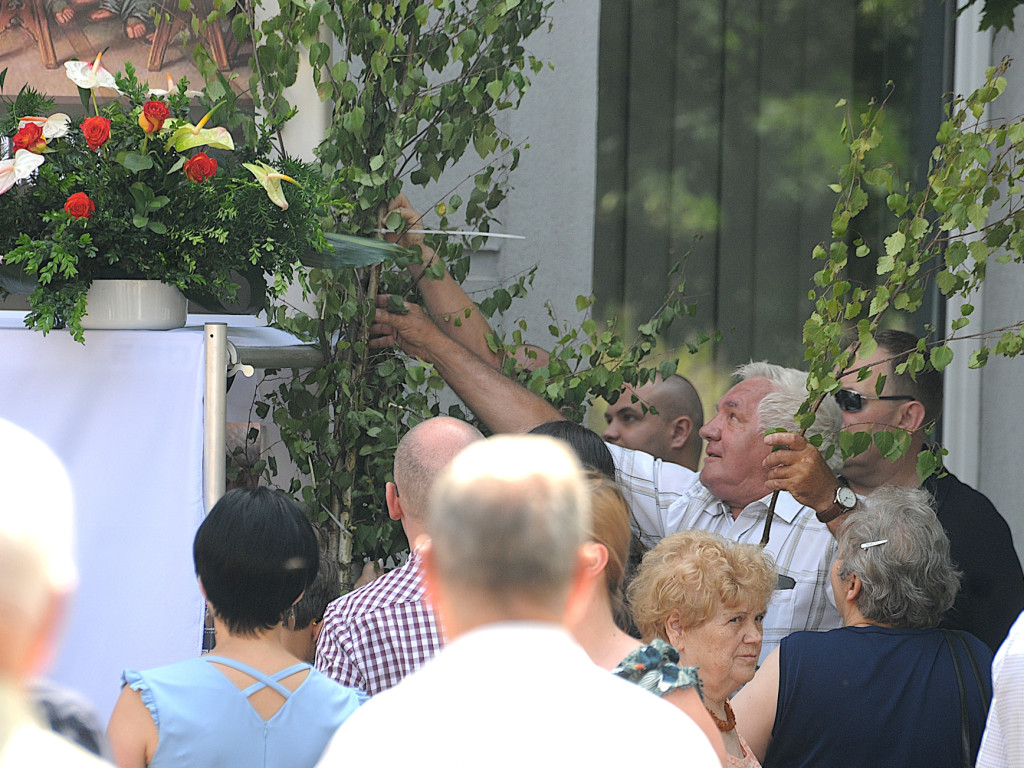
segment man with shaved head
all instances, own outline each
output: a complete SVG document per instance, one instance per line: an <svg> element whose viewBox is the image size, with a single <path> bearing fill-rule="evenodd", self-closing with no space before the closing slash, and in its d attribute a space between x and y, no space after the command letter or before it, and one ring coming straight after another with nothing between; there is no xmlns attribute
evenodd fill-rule
<svg viewBox="0 0 1024 768"><path fill-rule="evenodd" d="M677 373L666 379L659 377L636 388L627 385L614 403L610 403L605 412L606 427L603 436L606 441L624 448L643 451L661 460L681 465L696 472L702 448L702 441L698 431L703 427L703 407L699 395L691 382Z"/></svg>
<svg viewBox="0 0 1024 768"><path fill-rule="evenodd" d="M390 518L400 521L412 551L405 564L367 585L332 602L326 612L317 647L316 667L323 673L342 684L359 689L372 696L393 686L432 657L441 646L442 640L433 612L425 600L417 541L425 533L427 504L434 482L460 450L483 437L474 427L455 418L437 417L417 424L400 441L394 459L394 481L386 484L386 501Z"/></svg>

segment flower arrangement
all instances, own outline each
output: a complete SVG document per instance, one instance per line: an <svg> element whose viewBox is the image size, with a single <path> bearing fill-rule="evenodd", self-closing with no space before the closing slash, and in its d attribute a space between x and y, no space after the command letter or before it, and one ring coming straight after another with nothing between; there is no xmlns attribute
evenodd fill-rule
<svg viewBox="0 0 1024 768"><path fill-rule="evenodd" d="M6 103L6 114L0 121L0 136L10 137L12 156L0 161L0 260L6 268L19 268L36 283L25 324L43 332L66 326L80 342L88 288L94 279L108 277L153 279L176 286L188 295L230 302L243 275L258 294L283 291L303 254L321 252L326 245L317 214L324 199L326 185L313 166L282 159L280 172L270 164L271 133L262 123L252 146L236 146L229 131L212 123L223 102L214 105L198 123L191 120L192 93L184 80L164 91L151 91L137 80L133 67L126 63L124 75L107 72L98 56L95 62L67 62L67 75L78 85L87 115L79 120L53 111L55 102L27 87ZM122 97L100 106L96 93L99 88L114 90ZM292 182L286 199L283 182Z"/></svg>

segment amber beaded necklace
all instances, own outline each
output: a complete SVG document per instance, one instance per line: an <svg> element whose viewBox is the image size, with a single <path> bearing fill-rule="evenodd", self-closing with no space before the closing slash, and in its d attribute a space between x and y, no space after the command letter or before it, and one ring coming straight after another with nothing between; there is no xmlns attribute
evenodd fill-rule
<svg viewBox="0 0 1024 768"><path fill-rule="evenodd" d="M714 721L716 726L720 732L724 733L734 730L736 723L735 716L730 704L727 700L724 705L726 716L726 720L720 719L711 709L705 706Z"/></svg>

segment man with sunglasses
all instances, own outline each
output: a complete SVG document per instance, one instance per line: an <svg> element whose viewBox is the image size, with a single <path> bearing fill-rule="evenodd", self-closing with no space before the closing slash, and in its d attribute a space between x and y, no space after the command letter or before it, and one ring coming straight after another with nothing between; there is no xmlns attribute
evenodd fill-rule
<svg viewBox="0 0 1024 768"><path fill-rule="evenodd" d="M791 448L772 452L764 462L769 471L768 488L788 491L797 499L818 511L819 518L835 531L853 502L840 480L861 497L884 485L918 488L917 455L926 447L925 430L940 417L942 404L942 373L932 370L916 374L916 379L907 374L895 374L895 369L917 346L918 338L906 332L886 330L875 333L877 348L872 355L857 359L836 396L846 431L902 431L910 434L910 446L906 454L892 462L884 458L874 443L864 452L845 461L840 479L835 478L814 450L796 435L768 435L765 440L770 445ZM947 472L942 478L930 477L924 486L934 497L937 516L950 538L951 557L963 574L962 585L953 609L946 616L941 626L966 630L983 640L995 651L1024 606L1024 577L1009 528L988 498ZM858 381L858 369L867 366L870 375Z"/></svg>

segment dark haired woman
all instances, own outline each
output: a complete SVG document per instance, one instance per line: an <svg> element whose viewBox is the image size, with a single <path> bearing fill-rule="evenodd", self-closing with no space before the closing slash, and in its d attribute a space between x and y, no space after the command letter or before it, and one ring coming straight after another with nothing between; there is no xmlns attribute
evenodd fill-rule
<svg viewBox="0 0 1024 768"><path fill-rule="evenodd" d="M335 730L362 703L357 693L333 682L290 654L280 642L280 620L316 576L319 550L311 526L293 500L266 488L230 490L214 507L195 535L193 555L200 586L214 619L217 636L216 653L145 671L125 670L122 690L107 730L117 764L123 768L150 766L229 767L278 766L295 768L314 767Z"/></svg>

